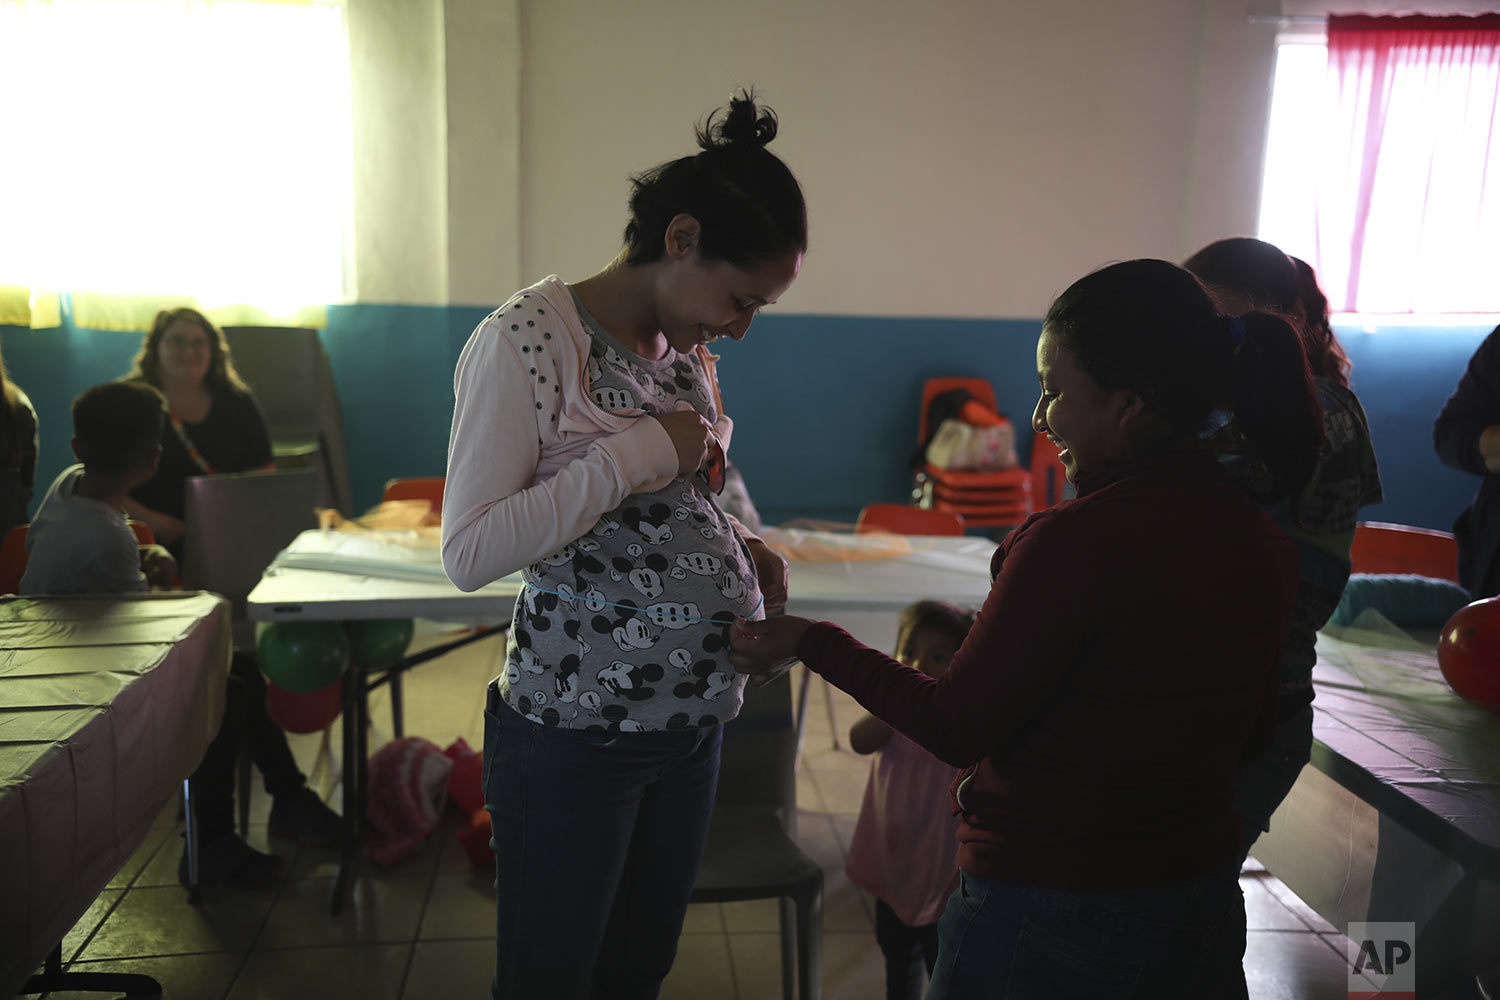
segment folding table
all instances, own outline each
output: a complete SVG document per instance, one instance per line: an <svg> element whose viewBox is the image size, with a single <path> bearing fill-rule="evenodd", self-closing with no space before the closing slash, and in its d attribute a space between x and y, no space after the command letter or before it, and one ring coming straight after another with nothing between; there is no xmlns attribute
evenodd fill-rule
<svg viewBox="0 0 1500 1000"><path fill-rule="evenodd" d="M436 547L415 533L389 536L328 530L303 531L274 561L247 600L247 614L254 621L352 621L399 617L417 617L508 624L522 584L517 573L471 593L460 592L443 574ZM893 648L899 609L922 596L977 604L988 590L988 561L995 543L964 537L897 539L816 532L770 533L767 538L805 549L821 549L821 559L797 559L791 562L789 612L816 617L832 617L864 641L883 649ZM344 845L330 909L339 911L361 837L365 796L367 700L373 681L351 669L344 677L343 782Z"/></svg>
<svg viewBox="0 0 1500 1000"><path fill-rule="evenodd" d="M214 594L186 592L98 598L0 598L0 996L11 996L48 956L144 840L152 824L197 766L220 725L231 652L229 604Z"/></svg>

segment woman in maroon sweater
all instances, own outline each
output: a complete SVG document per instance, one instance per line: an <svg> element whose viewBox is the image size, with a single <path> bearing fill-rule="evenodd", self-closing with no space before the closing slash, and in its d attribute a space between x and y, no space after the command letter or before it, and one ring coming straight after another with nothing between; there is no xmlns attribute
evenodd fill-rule
<svg viewBox="0 0 1500 1000"><path fill-rule="evenodd" d="M1292 328L1269 314L1223 317L1191 274L1165 261L1139 260L1109 266L1074 283L1050 307L1036 351L1041 393L1032 424L1055 442L1078 497L1029 518L1006 538L992 560L993 586L970 635L941 679L930 678L858 643L837 626L787 616L736 627L734 661L746 673L775 673L793 656L853 695L869 711L962 771L952 790L960 827L960 883L940 924L941 947L928 997L1213 997L1242 995L1243 902L1237 883L1241 827L1230 797L1239 762L1270 728L1280 645L1298 580L1293 545L1243 490L1195 442L1212 421L1230 419L1268 471L1269 492L1285 496L1307 479L1319 452L1322 424L1305 358Z"/></svg>

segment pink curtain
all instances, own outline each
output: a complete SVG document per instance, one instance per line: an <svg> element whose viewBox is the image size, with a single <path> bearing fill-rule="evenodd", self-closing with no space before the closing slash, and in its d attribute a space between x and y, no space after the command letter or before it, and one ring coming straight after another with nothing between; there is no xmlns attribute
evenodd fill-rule
<svg viewBox="0 0 1500 1000"><path fill-rule="evenodd" d="M1373 313L1500 312L1500 129L1496 116L1500 95L1500 14L1474 17L1330 17L1328 27L1327 121L1331 123L1310 165L1316 177L1316 246L1314 264L1333 310Z"/></svg>

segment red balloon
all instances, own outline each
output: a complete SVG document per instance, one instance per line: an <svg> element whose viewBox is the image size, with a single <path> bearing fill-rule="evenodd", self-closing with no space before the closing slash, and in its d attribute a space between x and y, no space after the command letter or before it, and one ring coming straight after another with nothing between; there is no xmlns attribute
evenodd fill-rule
<svg viewBox="0 0 1500 1000"><path fill-rule="evenodd" d="M1443 675L1454 691L1464 698L1500 713L1500 596L1474 602L1456 612L1445 625L1437 648L1438 662Z"/></svg>
<svg viewBox="0 0 1500 1000"><path fill-rule="evenodd" d="M267 679L266 707L271 719L288 732L295 733L317 732L327 728L340 715L342 707L342 677L321 689L304 693L288 691Z"/></svg>

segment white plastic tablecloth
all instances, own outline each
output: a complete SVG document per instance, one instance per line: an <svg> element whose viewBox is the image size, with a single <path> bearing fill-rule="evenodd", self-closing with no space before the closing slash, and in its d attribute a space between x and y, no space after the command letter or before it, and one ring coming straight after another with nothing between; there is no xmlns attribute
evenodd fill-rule
<svg viewBox="0 0 1500 1000"><path fill-rule="evenodd" d="M509 618L521 586L520 574L512 574L469 594L457 590L443 572L437 548L414 536L315 530L304 531L274 561L248 599L248 615L257 621L362 619L407 616L435 618ZM918 598L934 598L978 605L989 591L988 565L996 543L981 538L898 538L817 532L779 533L773 529L766 532L768 542L813 543L828 558L791 560L789 613L834 620L867 642L878 642L888 630L893 641L896 611Z"/></svg>
<svg viewBox="0 0 1500 1000"><path fill-rule="evenodd" d="M152 823L199 761L220 725L230 656L229 606L221 597L203 592L107 598L0 598L0 997L18 989L140 845Z"/></svg>

